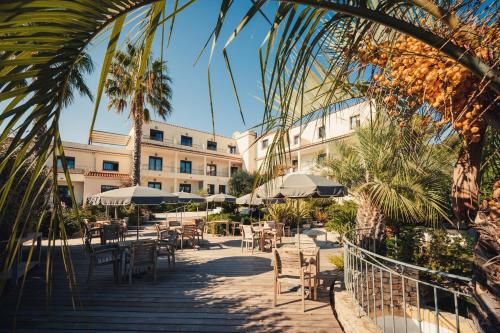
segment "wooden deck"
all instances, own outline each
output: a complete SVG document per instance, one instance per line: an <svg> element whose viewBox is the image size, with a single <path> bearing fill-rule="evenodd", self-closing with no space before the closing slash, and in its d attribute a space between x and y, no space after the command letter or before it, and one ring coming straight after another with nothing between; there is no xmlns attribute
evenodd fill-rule
<svg viewBox="0 0 500 333"><path fill-rule="evenodd" d="M300 297L294 290L278 296L278 307L272 308L272 284L271 253L254 252L254 256L247 252L241 252L237 237L209 238L209 246L198 251L188 249L178 253L176 271L169 271L165 260L161 259L157 284L153 283L151 273L134 279L132 286L125 284L114 284L111 267L99 267L90 283L86 283L87 261L79 241L75 241L71 251L79 285L78 291L79 307L74 311L71 296L61 263L55 267L57 272L53 285L53 296L47 301L41 272L34 272L25 286L21 305L16 318L16 332L57 332L61 331L100 332L178 331L185 332L342 332L333 314L328 299L328 289L321 288L318 301L306 300L306 313L300 311ZM0 302L0 332L12 332L17 292L13 291ZM321 267L324 274L331 275L332 266L327 262L327 256L337 250L321 250Z"/></svg>

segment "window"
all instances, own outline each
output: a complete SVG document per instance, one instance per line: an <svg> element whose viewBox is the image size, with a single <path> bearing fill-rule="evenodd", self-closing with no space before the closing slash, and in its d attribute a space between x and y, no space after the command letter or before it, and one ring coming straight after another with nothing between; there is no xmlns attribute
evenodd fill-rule
<svg viewBox="0 0 500 333"><path fill-rule="evenodd" d="M266 149L268 145L269 142L268 139L266 139L262 141L262 149Z"/></svg>
<svg viewBox="0 0 500 333"><path fill-rule="evenodd" d="M66 207L71 208L72 206L72 202L69 190L69 187L64 185L59 185L58 188L59 197L62 203L63 202L64 203Z"/></svg>
<svg viewBox="0 0 500 333"><path fill-rule="evenodd" d="M191 193L191 184L179 184L179 191L182 192Z"/></svg>
<svg viewBox="0 0 500 333"><path fill-rule="evenodd" d="M217 166L214 164L207 164L206 174L210 176L216 176L217 174Z"/></svg>
<svg viewBox="0 0 500 333"><path fill-rule="evenodd" d="M181 137L181 145L190 146L192 146L192 137L183 135Z"/></svg>
<svg viewBox="0 0 500 333"><path fill-rule="evenodd" d="M103 161L103 170L106 171L119 171L119 164L118 162L108 161Z"/></svg>
<svg viewBox="0 0 500 333"><path fill-rule="evenodd" d="M238 172L239 168L236 166L231 166L230 170L231 176Z"/></svg>
<svg viewBox="0 0 500 333"><path fill-rule="evenodd" d="M165 132L153 129L150 129L150 139L152 140L159 141L163 141L164 133Z"/></svg>
<svg viewBox="0 0 500 333"><path fill-rule="evenodd" d="M350 116L350 128L351 130L356 128L359 127L360 127L360 115Z"/></svg>
<svg viewBox="0 0 500 333"><path fill-rule="evenodd" d="M207 149L210 150L216 151L217 149L217 142L213 141L207 141Z"/></svg>
<svg viewBox="0 0 500 333"><path fill-rule="evenodd" d="M148 182L148 187L157 189L161 190L161 182Z"/></svg>
<svg viewBox="0 0 500 333"><path fill-rule="evenodd" d="M292 160L292 165L293 171L297 171L298 169L298 160Z"/></svg>
<svg viewBox="0 0 500 333"><path fill-rule="evenodd" d="M192 163L191 161L187 161L183 160L185 161L180 161L180 173L184 173L191 174L192 172Z"/></svg>
<svg viewBox="0 0 500 333"><path fill-rule="evenodd" d="M293 138L293 143L294 145L298 145L299 143L299 135L295 135Z"/></svg>
<svg viewBox="0 0 500 333"><path fill-rule="evenodd" d="M101 192L104 192L116 189L118 189L118 186L112 185L101 185Z"/></svg>
<svg viewBox="0 0 500 333"><path fill-rule="evenodd" d="M319 154L317 158L317 162L320 164L324 162L325 162L326 158L326 154L324 153L320 153L322 154Z"/></svg>
<svg viewBox="0 0 500 333"><path fill-rule="evenodd" d="M326 137L326 133L325 126L320 126L322 127L319 127L318 131L318 135L319 139L324 139Z"/></svg>
<svg viewBox="0 0 500 333"><path fill-rule="evenodd" d="M236 154L236 146L228 146L229 150L229 153L232 154Z"/></svg>
<svg viewBox="0 0 500 333"><path fill-rule="evenodd" d="M224 185L219 185L219 193L221 193L225 194L226 192L226 186Z"/></svg>
<svg viewBox="0 0 500 333"><path fill-rule="evenodd" d="M160 171L162 170L162 158L160 157L156 157L150 156L149 159L149 170Z"/></svg>
<svg viewBox="0 0 500 333"><path fill-rule="evenodd" d="M208 184L207 188L207 192L210 196L211 195L215 194L215 185L213 184Z"/></svg>
<svg viewBox="0 0 500 333"><path fill-rule="evenodd" d="M68 169L75 169L75 158L73 157L66 156L66 162ZM57 157L57 163L56 167L60 169L62 169L63 168L62 159L61 157Z"/></svg>

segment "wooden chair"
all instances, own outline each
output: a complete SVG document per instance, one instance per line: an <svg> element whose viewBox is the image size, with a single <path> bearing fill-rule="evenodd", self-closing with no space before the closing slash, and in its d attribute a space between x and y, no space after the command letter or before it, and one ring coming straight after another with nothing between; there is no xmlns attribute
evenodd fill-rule
<svg viewBox="0 0 500 333"><path fill-rule="evenodd" d="M96 267L100 266L113 265L113 275L116 282L118 279L118 270L119 264L118 249L116 244L101 245L92 246L92 236L89 234L85 239L85 245L86 251L89 256L89 265L88 272L87 281L90 281L92 275Z"/></svg>
<svg viewBox="0 0 500 333"><path fill-rule="evenodd" d="M109 242L114 243L115 243L121 240L123 236L122 237L123 233L122 225L120 224L111 224L107 225L104 225L102 229L101 241L102 245L104 245Z"/></svg>
<svg viewBox="0 0 500 333"><path fill-rule="evenodd" d="M276 223L276 227L275 229L268 232L267 231L266 237L270 240L271 244L272 247L276 248L279 241L280 246L282 243L282 239L285 225L282 223Z"/></svg>
<svg viewBox="0 0 500 333"><path fill-rule="evenodd" d="M161 233L169 230L167 223L159 222L161 223L156 223L155 226L157 233L157 239L160 239L161 237Z"/></svg>
<svg viewBox="0 0 500 333"><path fill-rule="evenodd" d="M178 233L174 230L165 230L160 233L158 240L158 257L167 257L168 262L168 266L170 269L171 261L175 270L175 253L178 235Z"/></svg>
<svg viewBox="0 0 500 333"><path fill-rule="evenodd" d="M239 222L233 221L232 223L231 221L232 232L232 236L236 236L235 235L236 230L239 230L241 235L242 231L242 229L241 227L243 224L243 222Z"/></svg>
<svg viewBox="0 0 500 333"><path fill-rule="evenodd" d="M316 279L315 284L314 282L315 287L320 283L316 280L319 277L320 265L319 267L320 260L319 256L320 256L319 248L313 238L304 234L299 234L301 235L296 235L295 244L296 248L301 250L304 256L304 258L309 266L312 273L314 273L314 278ZM317 291L314 287L314 296L317 297ZM300 247L298 240L300 236Z"/></svg>
<svg viewBox="0 0 500 333"><path fill-rule="evenodd" d="M147 268L151 268L153 272L153 278L155 283L156 281L157 255L157 242L154 240L140 240L132 243L130 253L126 262L127 272L129 276L129 284L132 284L132 276L133 272L142 269Z"/></svg>
<svg viewBox="0 0 500 333"><path fill-rule="evenodd" d="M202 219L197 219L195 220L196 224L197 235L197 239L198 245L200 242L200 237L202 241L204 238L205 225L205 221Z"/></svg>
<svg viewBox="0 0 500 333"><path fill-rule="evenodd" d="M264 221L263 223L264 227L272 229L275 229L276 227L276 222L274 221Z"/></svg>
<svg viewBox="0 0 500 333"><path fill-rule="evenodd" d="M197 238L198 233L196 225L193 223L187 223L183 224L179 232L180 232L181 247L181 251L183 251L183 244L185 240L187 240L191 241L192 246L195 247L195 245Z"/></svg>
<svg viewBox="0 0 500 333"><path fill-rule="evenodd" d="M309 289L308 297L311 295L311 282L313 282L312 274L310 273L307 265L300 250L293 248L282 248L278 249L273 249L273 266L274 274L273 287L274 293L273 302L273 306L276 307L277 301L277 295L281 293L281 282L299 284L301 288L302 312L305 312L305 297L306 299L305 287L307 282Z"/></svg>
<svg viewBox="0 0 500 333"><path fill-rule="evenodd" d="M91 243L92 239L93 238L100 238L102 229L101 227L94 225L87 219L83 219L82 226L84 233L84 238L87 239L87 237Z"/></svg>
<svg viewBox="0 0 500 333"><path fill-rule="evenodd" d="M251 244L252 250L252 255L253 253L254 248L255 244L255 241L259 242L259 234L255 233L251 225L241 225L242 230L242 234L241 249L243 253L243 247L245 243L245 247L248 251L248 245Z"/></svg>

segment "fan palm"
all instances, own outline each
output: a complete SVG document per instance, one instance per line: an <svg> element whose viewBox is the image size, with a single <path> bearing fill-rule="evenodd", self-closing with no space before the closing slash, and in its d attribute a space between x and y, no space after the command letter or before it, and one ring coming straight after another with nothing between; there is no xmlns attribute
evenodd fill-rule
<svg viewBox="0 0 500 333"><path fill-rule="evenodd" d="M451 181L451 172L450 149L441 145L428 143L426 135L422 136L422 131L419 127L421 122L415 120L410 127L401 129L387 121L377 121L371 126L363 127L356 132L356 144L347 146L344 142L334 146L337 153L334 158L327 161L323 172L347 185L358 198L359 206L356 218L356 227L362 239L368 239L376 241L371 243L379 244L385 239L385 225L388 218L399 223L426 222L435 224L443 218L447 218L448 199L447 190Z"/></svg>
<svg viewBox="0 0 500 333"><path fill-rule="evenodd" d="M172 95L172 91L170 85L171 79L167 74L166 63L160 60L148 61L146 70L142 75L142 79L137 87L141 59L139 50L133 44L127 43L125 51L117 51L110 68L108 78L105 84L105 92L108 97L108 109L115 109L117 113L122 113L130 105L129 117L133 119L134 137L133 170L133 184L136 185L140 184L140 170L141 154L142 128L143 122L150 122L152 112L164 120L172 113L172 106L170 102Z"/></svg>

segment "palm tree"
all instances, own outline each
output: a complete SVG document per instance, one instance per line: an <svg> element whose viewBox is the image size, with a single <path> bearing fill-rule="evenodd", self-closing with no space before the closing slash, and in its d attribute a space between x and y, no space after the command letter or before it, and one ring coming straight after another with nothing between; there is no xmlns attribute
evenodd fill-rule
<svg viewBox="0 0 500 333"><path fill-rule="evenodd" d="M385 227L387 219L403 223L429 222L434 224L447 217L449 211L447 191L451 182L451 162L449 158L451 149L441 144L429 144L429 135L420 128L423 122L415 118L407 127L403 128L379 119L369 126L360 128L355 135L355 144L339 143L334 146L336 153L333 158L325 162L323 173L347 185L358 200L359 206L356 218L356 227L362 244L375 244L375 250L382 250L380 246L385 238Z"/></svg>
<svg viewBox="0 0 500 333"><path fill-rule="evenodd" d="M117 51L110 68L109 74L105 86L105 92L109 98L108 109L115 109L117 113L122 113L130 105L129 117L133 119L134 135L133 174L133 184L136 185L140 184L141 145L142 137L142 126L144 122L149 122L151 118L151 113L155 114L165 120L172 112L172 106L170 102L172 95L172 91L170 85L171 79L167 74L166 63L160 60L148 61L148 66L144 73L140 81L138 79L141 60L139 49L130 43L127 43L125 52L121 51ZM138 80L141 83L137 86Z"/></svg>
<svg viewBox="0 0 500 333"><path fill-rule="evenodd" d="M360 72L353 62L356 49L366 37L386 37L395 40L398 34L404 34L443 52L449 58L465 67L476 78L488 84L483 91L492 91L494 102L500 91L500 77L495 55L492 61L486 61L474 52L478 49L453 39L454 34L465 32L468 39L494 52L498 42L482 43L483 32L471 30L481 25L496 26L498 18L494 1L466 0L445 1L425 0L394 1L388 0L374 1L281 0L277 6L263 8L267 0L248 2L251 7L226 44L228 47L238 33L255 17L263 15L269 23L270 31L260 53L262 64L262 77L272 82L263 82L263 93L266 104L265 123L275 124L279 129L275 139L283 143L290 127L311 111L300 107L301 95L307 92L301 82L305 79L313 61L321 63L327 69L318 75L324 79L317 90L326 107L344 99L353 90L350 84L358 78L354 90L358 96L366 92L366 81L371 81L374 65L364 66L365 72ZM34 151L29 149L39 126L46 125L48 129L36 161L39 170L49 157L53 159L62 149L59 128L59 118L64 109L61 98L68 87L70 74L84 49L102 32L114 24L103 64L96 100L99 101L118 39L127 15L137 9L150 6L142 17L148 22L139 34L147 40L141 51L145 60L149 56L156 28L168 20L174 21L175 15L188 7L193 1L175 7L174 11L161 20L166 0L152 0L110 1L80 0L77 6L71 1L53 1L49 7L45 0L13 0L0 3L0 28L0 102L7 103L0 115L0 144L8 143L7 154L20 147L16 160L16 166ZM478 224L472 222L478 204L469 199L475 199L479 188L482 141L465 146L456 167L457 173L454 189L457 216L467 216L468 223L479 232L479 247L487 254L475 253L482 260L477 262L477 282L483 291L478 297L486 312L478 311L479 315L491 320L490 330L494 331L499 320L493 314L500 291L492 287L499 265L497 261L498 249L495 221L490 217ZM225 19L233 1L223 0L212 35L214 42L218 39ZM493 106L482 111L486 124L498 131L500 125ZM0 188L0 211L4 211L8 191L16 187L17 182L9 182ZM9 179L15 179L17 168L7 168L5 163L0 163L0 173L7 174ZM53 195L53 220L59 213L57 196ZM19 88L16 84L21 78L28 81L27 88ZM223 47L226 63L230 71L228 48ZM271 117L276 104L280 108L281 116ZM39 172L35 172L30 180L30 188L39 176ZM15 127L19 134L7 139ZM39 119L37 126L29 127L34 119ZM56 194L57 179L51 187ZM233 87L236 92L236 84L231 73ZM285 144L273 145L285 149ZM325 46L327 50L318 51Z"/></svg>

